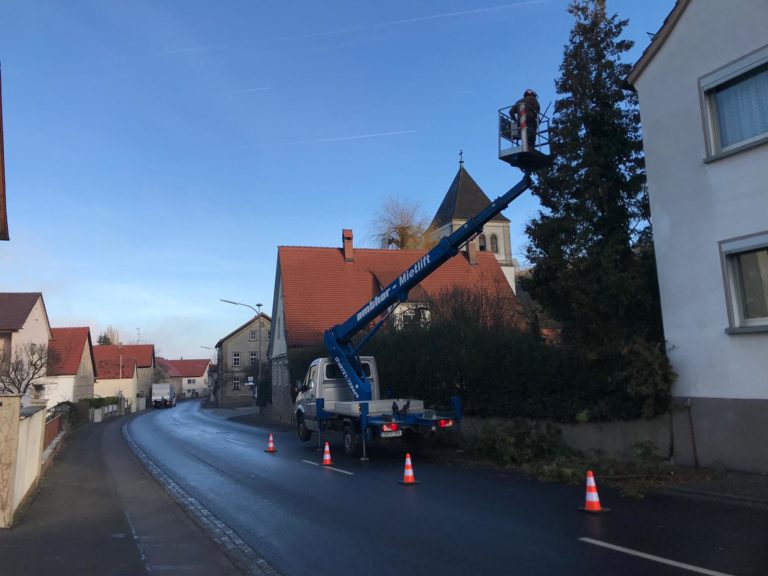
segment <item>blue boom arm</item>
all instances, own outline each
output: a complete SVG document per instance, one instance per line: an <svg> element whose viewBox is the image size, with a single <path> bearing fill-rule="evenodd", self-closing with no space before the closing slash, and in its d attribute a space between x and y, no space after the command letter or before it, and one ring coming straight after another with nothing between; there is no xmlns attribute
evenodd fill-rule
<svg viewBox="0 0 768 576"><path fill-rule="evenodd" d="M341 370L356 400L367 401L372 399L371 385L363 371L358 355L358 351L380 326L381 322L374 327L371 332L357 348L353 345L352 338L393 305L407 300L409 291L457 253L460 247L482 230L483 226L531 186L530 174L525 173L524 178L506 193L495 200L474 217L470 219L450 235L441 239L436 246L406 270L402 274L370 301L343 323L328 329L324 335L325 345Z"/></svg>

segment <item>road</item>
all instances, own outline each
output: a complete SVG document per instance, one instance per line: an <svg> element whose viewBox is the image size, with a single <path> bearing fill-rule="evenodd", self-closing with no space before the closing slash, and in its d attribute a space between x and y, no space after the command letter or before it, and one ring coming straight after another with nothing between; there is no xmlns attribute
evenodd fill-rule
<svg viewBox="0 0 768 576"><path fill-rule="evenodd" d="M343 454L338 436L330 435L333 469L321 467L322 453L316 450L316 442L300 443L294 431L283 427L260 427L229 421L201 408L200 402L190 401L168 410L154 410L129 421L127 431L144 453L175 482L241 538L283 576L339 574L395 575L412 574L540 574L585 575L608 574L636 575L729 574L768 574L768 510L661 495L638 501L621 498L597 482L601 503L612 510L604 515L589 515L576 511L584 502L585 488L540 483L518 474L481 467L422 461L414 454L413 469L418 486L403 486L404 458L400 450L376 451L367 463ZM277 454L265 453L269 433L273 433Z"/></svg>

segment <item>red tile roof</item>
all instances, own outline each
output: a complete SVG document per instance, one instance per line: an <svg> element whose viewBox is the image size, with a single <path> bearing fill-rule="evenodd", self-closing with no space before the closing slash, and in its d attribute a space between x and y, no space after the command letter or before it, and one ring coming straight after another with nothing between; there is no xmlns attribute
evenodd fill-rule
<svg viewBox="0 0 768 576"><path fill-rule="evenodd" d="M98 348L99 358L106 360L119 360L121 356L124 362L127 359L134 360L139 368L147 368L153 366L154 352L154 345L150 344L143 345L138 344L136 345L100 345L94 347L94 353Z"/></svg>
<svg viewBox="0 0 768 576"><path fill-rule="evenodd" d="M47 367L46 373L50 376L76 375L78 371L85 347L86 345L92 350L89 327L66 327L64 328L51 328L52 337L48 344L50 352L56 355L56 361Z"/></svg>
<svg viewBox="0 0 768 576"><path fill-rule="evenodd" d="M161 357L156 357L156 363L158 367L165 371L167 377L181 377L181 373L167 360Z"/></svg>
<svg viewBox="0 0 768 576"><path fill-rule="evenodd" d="M0 330L5 331L16 331L22 328L38 299L42 298L42 294L38 292L32 293L0 293Z"/></svg>
<svg viewBox="0 0 768 576"><path fill-rule="evenodd" d="M206 359L188 359L170 360L163 358L157 358L157 363L166 368L169 376L174 377L202 377L210 364L210 360Z"/></svg>
<svg viewBox="0 0 768 576"><path fill-rule="evenodd" d="M354 262L345 263L342 249L335 248L288 247L278 247L278 264L284 299L284 326L289 347L310 345L322 342L322 335L325 330L345 320L364 305L426 252L422 250L398 250L354 249ZM494 255L487 252L479 252L477 256L477 265L471 265L463 254L452 258L423 281L411 294L411 301L423 296L423 291L432 296L452 287L490 288L508 291L510 298L514 295Z"/></svg>
<svg viewBox="0 0 768 576"><path fill-rule="evenodd" d="M102 350L112 348L112 346L93 346L96 374L96 379L128 379L133 377L137 364L135 359L126 356L113 358L110 350ZM122 374L120 369L122 366Z"/></svg>

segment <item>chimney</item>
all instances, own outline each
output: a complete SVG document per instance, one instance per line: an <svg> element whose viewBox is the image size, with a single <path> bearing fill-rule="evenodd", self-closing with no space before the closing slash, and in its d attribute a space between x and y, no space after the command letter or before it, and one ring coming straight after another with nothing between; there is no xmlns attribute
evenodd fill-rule
<svg viewBox="0 0 768 576"><path fill-rule="evenodd" d="M467 259L470 265L477 265L477 247L474 240L469 240L465 245L465 250Z"/></svg>
<svg viewBox="0 0 768 576"><path fill-rule="evenodd" d="M342 232L343 249L344 257L345 262L354 262L353 243L353 233L351 229L343 229Z"/></svg>

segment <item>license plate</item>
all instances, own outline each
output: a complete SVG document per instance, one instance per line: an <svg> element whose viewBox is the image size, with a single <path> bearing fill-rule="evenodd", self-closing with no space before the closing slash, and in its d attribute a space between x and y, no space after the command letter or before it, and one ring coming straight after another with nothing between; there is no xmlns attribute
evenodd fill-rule
<svg viewBox="0 0 768 576"><path fill-rule="evenodd" d="M396 431L385 431L381 432L380 436L386 438L391 437L398 437L402 436L402 430L398 430Z"/></svg>

